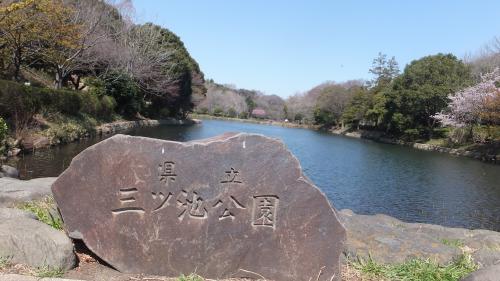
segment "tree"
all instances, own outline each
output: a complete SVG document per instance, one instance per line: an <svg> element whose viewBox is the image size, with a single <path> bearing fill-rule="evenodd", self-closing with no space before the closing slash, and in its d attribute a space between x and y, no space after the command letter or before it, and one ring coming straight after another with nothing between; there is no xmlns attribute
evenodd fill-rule
<svg viewBox="0 0 500 281"><path fill-rule="evenodd" d="M406 66L404 72L394 80L389 89L383 92L383 98L385 113L383 125L386 129L394 133L399 134L409 129L417 129L421 135L429 138L435 125L436 121L432 116L447 106L448 100L448 95L461 89L470 84L472 80L470 69L461 61L451 54L438 54L431 56L427 56L412 62Z"/></svg>
<svg viewBox="0 0 500 281"><path fill-rule="evenodd" d="M50 13L45 13L41 20L47 29L45 37L43 41L43 52L41 52L41 59L54 70L55 76L55 88L59 89L70 79L78 90L80 80L79 79L81 74L91 71L93 66L97 63L101 57L98 50L102 50L102 44L113 39L118 31L108 21L116 21L119 17L117 11L103 1L95 0L82 1L70 0L51 0L48 5Z"/></svg>
<svg viewBox="0 0 500 281"><path fill-rule="evenodd" d="M338 126L341 121L341 117L345 110L350 100L355 93L361 89L361 84L357 81L349 81L342 84L333 84L323 89L316 102L316 106L314 112L315 123L329 126L334 125Z"/></svg>
<svg viewBox="0 0 500 281"><path fill-rule="evenodd" d="M179 37L170 31L159 26L148 23L147 24L131 26L119 41L119 47L120 53L115 56L120 58L118 67L136 80L146 100L151 104L148 110L150 114L167 110L172 117L184 117L199 103L205 98L206 91L203 74L195 60L190 56Z"/></svg>
<svg viewBox="0 0 500 281"><path fill-rule="evenodd" d="M469 136L472 137L472 130L475 125L486 124L487 126L500 124L500 89L498 83L500 80L500 69L497 68L492 72L482 76L481 81L477 84L452 94L448 96L450 101L444 110L434 115L433 118L440 121L444 126L463 127L470 127L470 132Z"/></svg>
<svg viewBox="0 0 500 281"><path fill-rule="evenodd" d="M37 20L44 14L50 14L54 12L53 8L52 1L48 0L22 0L17 2L8 1L5 3L0 3L0 45L3 49L7 49L11 59L11 64L14 68L13 73L13 79L19 82L21 65L25 62L26 59L36 54L39 50L38 44L47 32L46 26Z"/></svg>
<svg viewBox="0 0 500 281"><path fill-rule="evenodd" d="M342 119L346 124L351 124L359 129L359 125L361 125L367 117L367 114L370 109L372 105L372 98L371 93L362 87L358 88L353 95L351 100L342 115Z"/></svg>
<svg viewBox="0 0 500 281"><path fill-rule="evenodd" d="M379 52L377 57L373 60L371 69L369 69L369 72L374 75L374 79L370 82L370 86L374 87L379 86L384 86L390 83L399 73L399 66L394 56L387 60L387 55Z"/></svg>

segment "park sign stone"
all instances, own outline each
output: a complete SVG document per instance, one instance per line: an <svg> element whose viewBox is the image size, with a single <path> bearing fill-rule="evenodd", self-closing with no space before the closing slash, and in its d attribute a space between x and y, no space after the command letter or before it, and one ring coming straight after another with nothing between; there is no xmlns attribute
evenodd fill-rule
<svg viewBox="0 0 500 281"><path fill-rule="evenodd" d="M239 277L274 280L340 280L340 256L344 248L345 230L339 221L336 213L323 193L303 174L298 160L289 152L281 141L259 135L228 133L217 137L185 143L122 135L117 135L88 148L73 159L70 166L53 184L52 189L69 236L75 239L82 239L89 249L116 269L126 273L142 273L174 277L183 274L193 273L212 279Z"/></svg>

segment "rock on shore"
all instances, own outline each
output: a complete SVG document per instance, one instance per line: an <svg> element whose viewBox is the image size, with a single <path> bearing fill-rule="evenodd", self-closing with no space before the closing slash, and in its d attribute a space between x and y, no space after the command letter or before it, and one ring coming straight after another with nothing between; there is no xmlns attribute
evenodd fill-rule
<svg viewBox="0 0 500 281"><path fill-rule="evenodd" d="M40 199L48 195L52 194L50 189L52 184L56 179L55 177L50 177L48 178L39 178L25 181L12 178L0 178L0 207L6 207L13 206L18 203L34 200Z"/></svg>
<svg viewBox="0 0 500 281"><path fill-rule="evenodd" d="M370 257L380 263L400 263L412 258L430 259L443 264L450 262L461 254L464 249L470 252L475 262L484 267L500 262L500 233L487 230L471 230L460 228L450 228L436 225L417 223L406 223L386 215L358 215L349 210L340 210L340 217L347 231L347 254L351 256Z"/></svg>

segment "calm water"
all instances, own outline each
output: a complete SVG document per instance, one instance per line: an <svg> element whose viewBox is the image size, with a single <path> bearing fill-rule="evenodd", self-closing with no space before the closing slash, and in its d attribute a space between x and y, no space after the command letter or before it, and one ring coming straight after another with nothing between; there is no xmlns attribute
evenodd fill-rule
<svg viewBox="0 0 500 281"><path fill-rule="evenodd" d="M500 231L500 167L465 158L458 158L445 154L421 151L399 146L384 144L332 135L305 129L294 129L271 126L226 121L204 120L203 124L186 127L167 126L134 130L128 134L180 141L185 141L210 137L229 131L257 133L282 139L293 153L298 157L305 172L326 194L338 209L348 208L358 213L367 214L384 213L409 222L421 222L469 228L483 228ZM25 156L16 163L24 178L29 178L59 175L75 155L101 139L91 139L55 148L44 150Z"/></svg>

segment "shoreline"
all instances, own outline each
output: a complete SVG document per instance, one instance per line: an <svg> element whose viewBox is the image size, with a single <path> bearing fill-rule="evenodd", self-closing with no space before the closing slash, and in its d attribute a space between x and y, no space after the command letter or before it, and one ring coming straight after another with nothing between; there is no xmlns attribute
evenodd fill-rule
<svg viewBox="0 0 500 281"><path fill-rule="evenodd" d="M312 125L300 124L289 122L285 122L269 120L245 119L221 117L199 114L192 114L191 116L201 119L230 121L267 125L284 127L289 128L301 128L327 132L331 134L353 138L370 140L380 143L405 146L419 150L446 153L454 156L470 158L484 162L494 164L500 164L500 154L489 154L478 151L466 150L446 147L430 144L411 142L406 142L392 138L386 137L381 131L374 131L362 130L350 131L339 129L326 129L318 125Z"/></svg>
<svg viewBox="0 0 500 281"><path fill-rule="evenodd" d="M4 157L6 159L17 156L20 154L30 153L36 150L49 148L55 146L62 145L74 142L93 136L100 136L119 133L120 132L125 132L129 130L137 128L161 126L162 125L172 125L181 126L198 124L202 121L195 119L176 119L172 118L170 119L150 119L127 121L116 121L95 126L92 130L87 130L85 133L66 142L52 142L48 137L41 135L31 135L27 137L19 147L12 147Z"/></svg>

